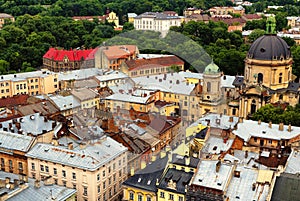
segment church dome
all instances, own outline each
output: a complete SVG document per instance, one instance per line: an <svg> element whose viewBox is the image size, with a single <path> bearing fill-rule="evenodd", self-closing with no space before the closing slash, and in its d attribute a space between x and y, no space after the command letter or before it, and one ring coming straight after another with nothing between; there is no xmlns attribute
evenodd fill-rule
<svg viewBox="0 0 300 201"><path fill-rule="evenodd" d="M264 60L277 60L288 59L291 57L291 53L290 48L284 40L276 35L272 34L267 34L260 37L256 40L254 41L249 50L247 56L247 58L251 59Z"/></svg>
<svg viewBox="0 0 300 201"><path fill-rule="evenodd" d="M220 72L220 70L218 66L212 61L205 69L204 72L204 74L216 74Z"/></svg>

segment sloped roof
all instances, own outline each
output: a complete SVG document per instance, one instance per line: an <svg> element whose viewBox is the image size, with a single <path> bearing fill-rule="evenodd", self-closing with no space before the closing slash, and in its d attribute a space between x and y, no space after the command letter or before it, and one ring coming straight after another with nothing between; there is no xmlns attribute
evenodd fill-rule
<svg viewBox="0 0 300 201"><path fill-rule="evenodd" d="M115 46L105 46L103 52L105 56L109 59L116 59L127 58L132 55L136 52L138 51L138 50L137 46L133 45L117 45Z"/></svg>
<svg viewBox="0 0 300 201"><path fill-rule="evenodd" d="M168 67L172 65L184 65L184 61L175 56L169 56L167 57L161 57L155 58L143 59L129 60L125 62L130 70L134 70L146 68L153 67L157 67L161 66Z"/></svg>
<svg viewBox="0 0 300 201"><path fill-rule="evenodd" d="M95 49L81 50L59 50L55 48L50 48L43 57L44 58L50 59L56 61L63 61L63 60L66 56L69 60L70 61L79 61L83 59L85 60L88 59L94 59Z"/></svg>
<svg viewBox="0 0 300 201"><path fill-rule="evenodd" d="M287 173L283 173L279 176L281 177L277 177L271 199L271 201L289 201L291 200L296 201L298 200L299 201L300 195L300 190L299 192L300 184L300 179L299 175L291 174Z"/></svg>

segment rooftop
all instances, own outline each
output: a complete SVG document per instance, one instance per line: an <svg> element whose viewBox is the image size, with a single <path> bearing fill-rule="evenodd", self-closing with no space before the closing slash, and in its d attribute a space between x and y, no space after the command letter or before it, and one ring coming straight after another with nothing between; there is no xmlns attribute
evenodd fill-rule
<svg viewBox="0 0 300 201"><path fill-rule="evenodd" d="M270 128L268 123L261 122L260 125L257 121L247 120L243 120L243 122L238 124L238 128L235 130L233 130L233 134L237 135L245 141L247 142L249 141L251 137L258 137L268 139L280 140L283 139L290 139L300 134L300 127L291 126L291 131L288 131L288 126L283 125L283 131L279 130L279 125L277 124L272 124L272 127Z"/></svg>
<svg viewBox="0 0 300 201"><path fill-rule="evenodd" d="M272 195L271 200L272 201L289 201L293 200L298 201L300 197L300 190L299 192L300 184L300 179L299 174L295 174L283 173L278 177L277 176L276 180Z"/></svg>
<svg viewBox="0 0 300 201"><path fill-rule="evenodd" d="M80 101L84 101L92 99L99 97L99 94L95 91L91 89L87 88L82 88L78 89L75 89L71 91L71 94Z"/></svg>
<svg viewBox="0 0 300 201"><path fill-rule="evenodd" d="M10 81L8 80L15 81L24 81L29 78L47 77L48 76L51 74L55 74L53 72L46 70L41 70L37 71L28 72L13 74L1 75L0 78L0 82L5 81Z"/></svg>
<svg viewBox="0 0 300 201"><path fill-rule="evenodd" d="M30 134L35 136L46 133L53 130L54 128L55 122L51 120L48 120L48 118L44 116L42 116L38 113L34 113L34 114L29 115L10 120L6 121L0 123L0 130L2 131L6 131L14 133L18 133L23 135Z"/></svg>
<svg viewBox="0 0 300 201"><path fill-rule="evenodd" d="M1 152L7 153L7 151L17 150L25 153L25 152L29 151L30 148L33 144L35 139L33 137L29 136L12 133L7 132L3 131L0 131L0 142ZM5 149L6 149L6 151L2 150Z"/></svg>
<svg viewBox="0 0 300 201"><path fill-rule="evenodd" d="M138 53L138 49L137 46L133 45L116 45L114 46L104 46L103 49L103 54L109 59L122 59L127 58L134 55L136 53Z"/></svg>
<svg viewBox="0 0 300 201"><path fill-rule="evenodd" d="M287 161L285 171L283 172L293 174L299 174L300 172L300 165L299 167L300 159L300 154L299 150L295 150L295 148L290 155Z"/></svg>
<svg viewBox="0 0 300 201"><path fill-rule="evenodd" d="M78 100L77 101L73 95L63 96L57 95L53 95L55 96L49 96L49 99L54 102L54 104L58 107L60 111L63 111L75 108L80 107L80 102Z"/></svg>
<svg viewBox="0 0 300 201"><path fill-rule="evenodd" d="M28 115L36 113L39 113L43 115L44 116L54 114L59 111L55 106L56 105L52 104L49 100L44 100L36 103L28 104L29 105L20 106L18 107L18 111L23 115Z"/></svg>
<svg viewBox="0 0 300 201"><path fill-rule="evenodd" d="M94 68L86 68L88 69L72 70L74 71L61 72L57 73L58 75L58 79L59 81L66 80L79 80L84 79L95 76L99 75L103 75L104 71L102 69Z"/></svg>
<svg viewBox="0 0 300 201"><path fill-rule="evenodd" d="M221 161L207 160L201 160L196 173L191 183L191 185L201 186L203 187L215 189L223 191L225 191L228 183L230 182L230 177L233 171L233 167L234 166L223 163L219 162ZM219 163L220 167L220 168L218 172L216 171L216 167Z"/></svg>
<svg viewBox="0 0 300 201"><path fill-rule="evenodd" d="M95 78L101 82L110 81L110 80L123 79L128 78L128 75L125 74L121 72L117 71L112 71L108 72L103 75L95 76Z"/></svg>
<svg viewBox="0 0 300 201"><path fill-rule="evenodd" d="M65 187L52 184L48 184L41 182L40 183L40 187L38 188L35 187L35 180L28 178L28 182L24 183L24 181L20 180L19 179L19 175L5 172L1 171L0 173L0 177L3 182L6 178L10 178L9 185L10 185L10 189L6 188L1 188L0 191L2 193L8 193L8 201L32 200L47 201L51 201L55 198L56 201L65 201L76 193L76 189L70 189ZM15 180L17 185L16 187L15 185ZM13 185L13 189L11 189L12 187Z"/></svg>
<svg viewBox="0 0 300 201"><path fill-rule="evenodd" d="M144 89L155 90L159 90L165 92L173 93L178 94L190 95L194 89L195 88L195 84L189 84L186 80L185 76L183 74L177 73L166 73L168 74L153 75L149 76L145 76L132 78L133 80L136 84Z"/></svg>
<svg viewBox="0 0 300 201"><path fill-rule="evenodd" d="M54 48L50 48L45 54L43 57L44 58L50 59L56 61L62 61L67 58L70 61L80 61L88 59L94 59L94 55L98 48L93 49L81 50L61 50Z"/></svg>
<svg viewBox="0 0 300 201"><path fill-rule="evenodd" d="M34 146L26 155L28 157L60 164L78 168L90 171L93 171L113 160L128 150L126 147L109 137L102 137L101 139L93 141L93 144L87 144L81 149L79 145L75 145L73 150L67 148L63 146L54 146L50 144L45 144L39 143Z"/></svg>

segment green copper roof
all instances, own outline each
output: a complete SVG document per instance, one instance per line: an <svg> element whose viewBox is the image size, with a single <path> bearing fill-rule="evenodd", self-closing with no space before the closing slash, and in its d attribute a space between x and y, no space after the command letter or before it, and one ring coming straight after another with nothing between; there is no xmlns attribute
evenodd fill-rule
<svg viewBox="0 0 300 201"><path fill-rule="evenodd" d="M205 69L204 72L206 74L216 74L220 72L220 70L218 66L212 61Z"/></svg>

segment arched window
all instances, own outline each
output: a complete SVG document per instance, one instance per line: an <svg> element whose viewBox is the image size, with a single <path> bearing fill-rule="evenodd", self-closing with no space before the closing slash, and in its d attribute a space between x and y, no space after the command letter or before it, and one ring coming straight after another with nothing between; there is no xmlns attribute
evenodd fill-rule
<svg viewBox="0 0 300 201"><path fill-rule="evenodd" d="M209 82L207 82L207 92L211 92L211 83Z"/></svg>
<svg viewBox="0 0 300 201"><path fill-rule="evenodd" d="M258 83L262 83L263 81L263 74L262 73L258 73L258 78L257 79Z"/></svg>
<svg viewBox="0 0 300 201"><path fill-rule="evenodd" d="M251 105L251 114L255 113L256 111L256 102L253 98Z"/></svg>
<svg viewBox="0 0 300 201"><path fill-rule="evenodd" d="M280 73L279 76L279 83L282 83L282 73Z"/></svg>

